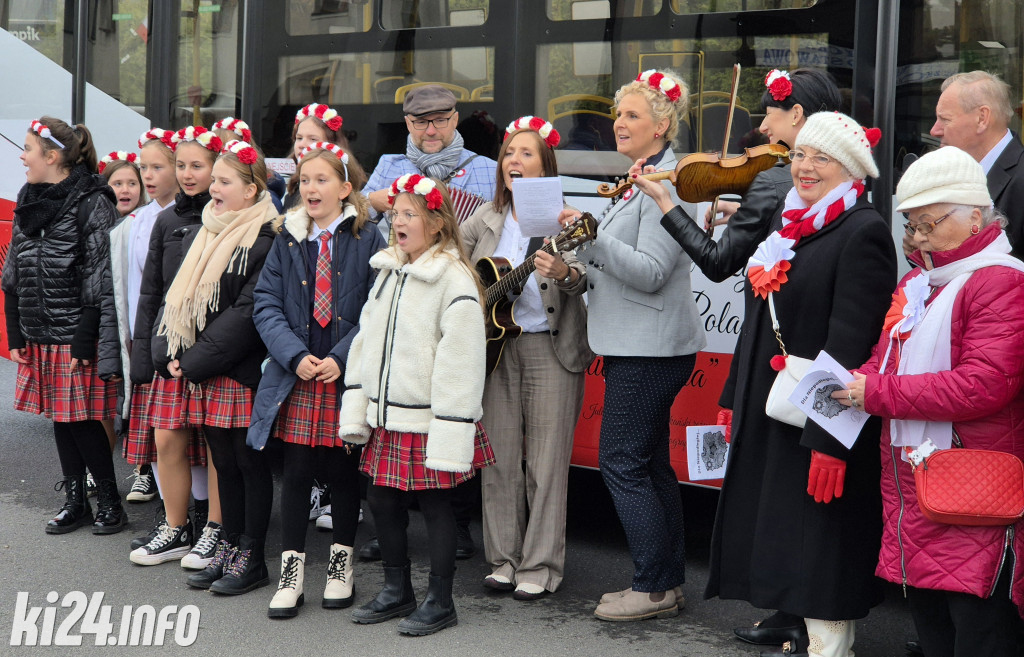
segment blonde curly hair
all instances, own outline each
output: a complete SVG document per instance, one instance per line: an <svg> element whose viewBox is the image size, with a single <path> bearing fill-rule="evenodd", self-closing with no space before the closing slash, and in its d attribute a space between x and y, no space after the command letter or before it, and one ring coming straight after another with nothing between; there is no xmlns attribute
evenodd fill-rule
<svg viewBox="0 0 1024 657"><path fill-rule="evenodd" d="M616 112L621 101L626 95L637 94L645 99L651 110L652 117L655 123L667 118L670 123L663 136L667 142L672 143L678 135L680 118L685 115L688 110L688 88L679 76L672 71L664 70L658 70L662 75L673 80L680 86L681 94L677 101L672 101L663 91L653 88L647 81L635 80L622 86L615 94L615 108Z"/></svg>

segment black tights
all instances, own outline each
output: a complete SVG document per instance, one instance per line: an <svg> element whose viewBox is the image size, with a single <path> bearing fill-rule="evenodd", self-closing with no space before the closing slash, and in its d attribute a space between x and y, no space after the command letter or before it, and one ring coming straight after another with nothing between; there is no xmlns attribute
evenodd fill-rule
<svg viewBox="0 0 1024 657"><path fill-rule="evenodd" d="M407 529L409 520L408 509L414 498L418 503L427 526L431 574L443 577L454 576L456 543L456 524L451 502L454 489L437 489L406 491L384 486L369 485L367 499L374 518L384 564L388 566L401 566L408 563L408 548Z"/></svg>
<svg viewBox="0 0 1024 657"><path fill-rule="evenodd" d="M63 475L67 477L85 476L87 466L96 481L113 480L115 475L109 440L101 422L94 420L75 422L54 422L54 435Z"/></svg>
<svg viewBox="0 0 1024 657"><path fill-rule="evenodd" d="M204 425L203 429L217 475L224 530L231 541L237 544L237 535L244 534L250 537L261 550L266 540L273 499L273 485L271 473L263 452L248 447L246 443L247 428L225 429Z"/></svg>
<svg viewBox="0 0 1024 657"><path fill-rule="evenodd" d="M281 498L282 536L282 550L304 552L309 513L310 493L318 467L323 468L324 480L331 485L331 509L333 525L333 542L345 546L354 546L357 527L360 502L360 477L358 469L361 450L353 449L350 455L343 447L312 447L288 443L283 443L283 480Z"/></svg>

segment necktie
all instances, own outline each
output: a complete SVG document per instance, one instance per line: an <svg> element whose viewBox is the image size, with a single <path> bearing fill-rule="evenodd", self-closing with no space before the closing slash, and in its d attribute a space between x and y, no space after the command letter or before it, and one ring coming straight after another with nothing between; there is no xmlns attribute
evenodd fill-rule
<svg viewBox="0 0 1024 657"><path fill-rule="evenodd" d="M331 235L329 231L324 231L319 234L320 246L316 266L316 275L313 305L313 316L322 328L326 328L331 316L331 265L330 250L328 245Z"/></svg>

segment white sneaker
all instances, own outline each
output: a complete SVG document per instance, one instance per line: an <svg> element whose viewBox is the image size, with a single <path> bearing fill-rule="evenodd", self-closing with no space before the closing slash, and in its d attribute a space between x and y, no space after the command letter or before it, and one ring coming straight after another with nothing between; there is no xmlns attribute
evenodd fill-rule
<svg viewBox="0 0 1024 657"><path fill-rule="evenodd" d="M321 485L315 480L311 489L310 500L310 505L309 520L312 521L318 518L330 508L330 493L327 485Z"/></svg>
<svg viewBox="0 0 1024 657"><path fill-rule="evenodd" d="M222 538L223 530L220 524L212 521L208 521L195 545L181 560L181 568L193 570L203 570L210 564L215 554L218 542Z"/></svg>
<svg viewBox="0 0 1024 657"><path fill-rule="evenodd" d="M126 501L136 503L149 502L157 496L158 491L155 479L152 473L144 474L140 474L138 466L132 475L134 480L126 497Z"/></svg>
<svg viewBox="0 0 1024 657"><path fill-rule="evenodd" d="M188 554L191 548L192 524L188 519L185 524L174 528L168 524L161 525L158 532L148 544L131 552L129 557L132 562L141 565L155 565L173 560L178 560Z"/></svg>
<svg viewBox="0 0 1024 657"><path fill-rule="evenodd" d="M316 519L315 527L321 531L333 531L333 521L331 513L331 505L327 505L324 509L324 513Z"/></svg>

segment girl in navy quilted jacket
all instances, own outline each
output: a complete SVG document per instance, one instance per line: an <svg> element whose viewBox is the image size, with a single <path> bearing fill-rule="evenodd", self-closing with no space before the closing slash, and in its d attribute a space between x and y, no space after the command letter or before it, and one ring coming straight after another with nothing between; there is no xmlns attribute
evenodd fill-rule
<svg viewBox="0 0 1024 657"><path fill-rule="evenodd" d="M375 276L368 260L386 245L378 230L368 223L368 207L359 190L367 179L355 159L334 144L319 141L302 150L295 176L304 204L286 215L282 232L273 245L256 290L254 321L271 354L257 396L248 442L259 450L272 438L283 442L284 476L281 495L282 545L281 583L267 610L270 618L293 618L304 599L303 588L309 490L319 463L332 490L333 536L322 603L323 608L345 608L353 603L353 550L360 504L359 450L344 445L336 430L342 390L341 381L360 312Z"/></svg>
<svg viewBox="0 0 1024 657"><path fill-rule="evenodd" d="M66 501L56 516L46 525L46 533L63 534L93 522L93 534L109 534L121 531L126 523L114 474L110 445L101 421L113 419L116 406L116 388L98 377L95 363L101 304L108 292L102 283L110 263L107 232L117 219L112 192L103 177L96 174L97 158L91 135L84 125L70 126L62 121L46 116L30 124L21 158L28 180L18 195L11 242L2 277L10 356L19 365L14 408L43 415L54 421L54 432L63 478L55 488L65 490ZM84 487L87 465L97 481L98 495L95 523Z"/></svg>

